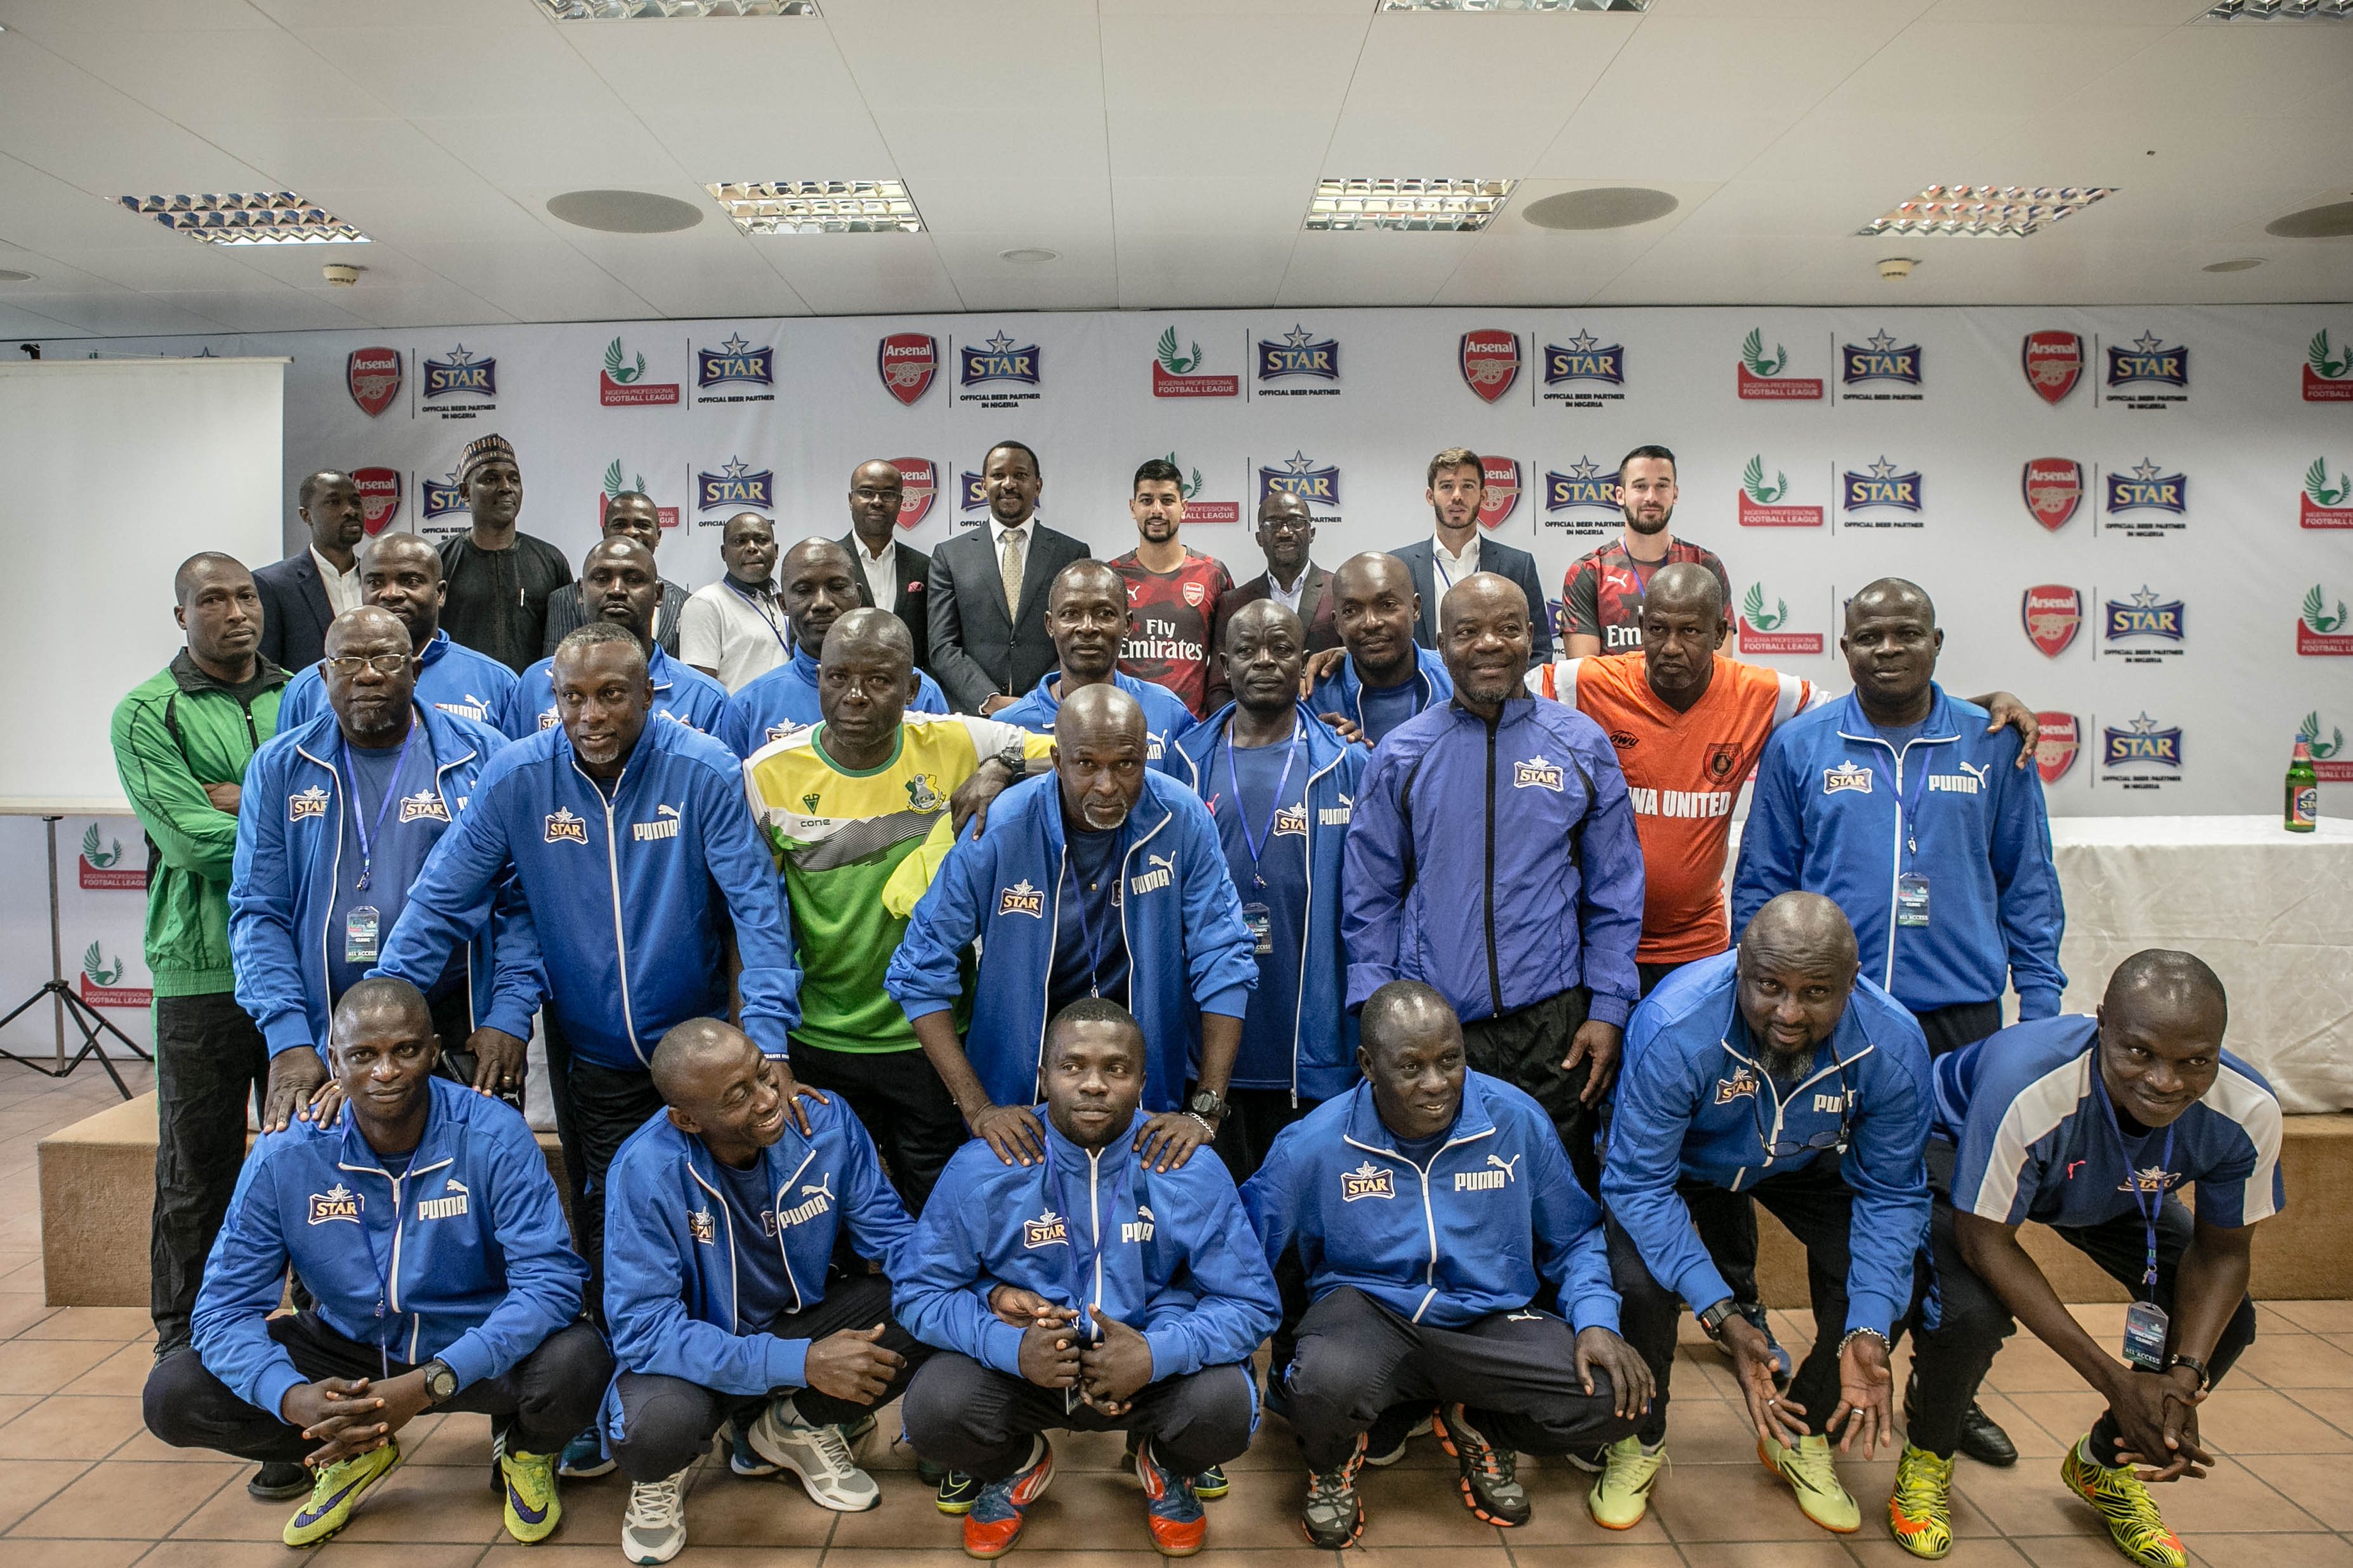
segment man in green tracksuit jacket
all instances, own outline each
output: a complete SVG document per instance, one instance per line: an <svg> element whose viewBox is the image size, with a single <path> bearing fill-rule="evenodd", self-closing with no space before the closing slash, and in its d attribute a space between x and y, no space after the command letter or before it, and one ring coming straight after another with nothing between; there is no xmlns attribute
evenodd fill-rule
<svg viewBox="0 0 2353 1568"><path fill-rule="evenodd" d="M264 611L247 568L226 555L206 552L182 564L175 577L176 617L187 642L165 669L132 690L112 712L111 742L122 786L152 844L144 951L153 981L159 1130L152 1242L152 1310L161 1355L190 1342L189 1320L205 1264L228 1205L245 1150L247 1099L269 1072L263 1036L236 1001L227 920L241 779L256 749L274 733L286 673L257 652ZM301 811L302 802L255 802L256 809Z"/></svg>

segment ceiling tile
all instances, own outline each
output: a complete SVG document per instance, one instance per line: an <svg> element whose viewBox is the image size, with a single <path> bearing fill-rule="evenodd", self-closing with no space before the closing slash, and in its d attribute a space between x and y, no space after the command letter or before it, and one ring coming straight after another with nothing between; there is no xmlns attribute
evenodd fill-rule
<svg viewBox="0 0 2353 1568"><path fill-rule="evenodd" d="M307 28L297 35L302 42L396 112L411 116L442 116L620 113L625 103L565 41L560 29L539 22L535 6L507 0L480 26L468 27L345 26Z"/></svg>

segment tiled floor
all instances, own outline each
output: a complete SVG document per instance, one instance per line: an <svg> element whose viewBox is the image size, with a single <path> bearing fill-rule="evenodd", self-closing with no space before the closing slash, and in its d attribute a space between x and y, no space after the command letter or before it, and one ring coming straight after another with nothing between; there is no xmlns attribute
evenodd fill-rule
<svg viewBox="0 0 2353 1568"><path fill-rule="evenodd" d="M42 1302L34 1147L40 1136L111 1101L111 1086L86 1071L64 1086L0 1067L0 1568L210 1568L290 1562L277 1536L288 1509L245 1496L246 1464L163 1447L142 1431L138 1395L151 1358L145 1313L120 1309L48 1310ZM1686 1344L1678 1365L1671 1438L1675 1468L1660 1484L1651 1519L1623 1536L1595 1528L1582 1509L1583 1478L1559 1464L1528 1466L1535 1520L1512 1531L1480 1525L1457 1502L1451 1463L1428 1437L1366 1487L1370 1524L1353 1564L1320 1563L1296 1532L1301 1479L1288 1429L1270 1417L1225 1500L1210 1505L1210 1558L1238 1568L1901 1568L1911 1561L1886 1537L1880 1511L1894 1469L1892 1456L1842 1468L1866 1514L1864 1531L1845 1540L1820 1532L1755 1460L1721 1363L1706 1346ZM2226 1456L2211 1479L2165 1489L2167 1516L2200 1562L2214 1568L2353 1568L2353 1302L2290 1302L2262 1308L2262 1339L2207 1405L2206 1434ZM488 1422L473 1416L423 1417L405 1435L410 1459L322 1556L338 1568L615 1563L626 1486L617 1476L569 1486L557 1540L535 1550L507 1544L487 1482ZM1995 1364L1986 1402L2027 1455L2015 1469L1998 1472L1961 1461L1956 1563L2000 1568L2112 1568L2121 1561L2055 1478L2056 1457L2095 1415L2096 1404L2057 1357L2021 1335ZM705 1465L691 1500L688 1563L836 1568L943 1568L958 1562L955 1524L934 1512L904 1450L883 1446L897 1423L889 1412L864 1453L886 1489L881 1510L850 1517L820 1511L790 1483L744 1480ZM1041 1568L1149 1568L1138 1490L1117 1468L1116 1437L1059 1439L1063 1475L1032 1517L1014 1560ZM2119 1330L2120 1307L2083 1310L2104 1341Z"/></svg>

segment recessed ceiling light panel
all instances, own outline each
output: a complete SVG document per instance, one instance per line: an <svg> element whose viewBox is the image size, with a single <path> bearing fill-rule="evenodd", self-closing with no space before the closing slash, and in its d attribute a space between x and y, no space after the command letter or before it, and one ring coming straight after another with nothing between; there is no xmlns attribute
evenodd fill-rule
<svg viewBox="0 0 2353 1568"><path fill-rule="evenodd" d="M118 198L126 210L151 216L166 227L209 244L367 243L367 235L293 193L276 193L125 196Z"/></svg>
<svg viewBox="0 0 2353 1568"><path fill-rule="evenodd" d="M816 0L538 0L543 9L556 21L588 21L735 16L814 16L819 14Z"/></svg>
<svg viewBox="0 0 2353 1568"><path fill-rule="evenodd" d="M659 194L620 189L594 189L564 193L549 199L545 207L551 215L571 225L598 232L622 234L653 234L677 232L696 226L704 219L704 209L693 204Z"/></svg>
<svg viewBox="0 0 2353 1568"><path fill-rule="evenodd" d="M1651 0L1377 0L1376 12L1532 12L1641 13L1647 10Z"/></svg>
<svg viewBox="0 0 2353 1568"><path fill-rule="evenodd" d="M894 179L780 181L715 184L705 186L743 232L748 235L923 232L923 224L903 182Z"/></svg>
<svg viewBox="0 0 2353 1568"><path fill-rule="evenodd" d="M2353 16L2353 0L2221 0L2198 19L2208 22L2251 20L2345 20Z"/></svg>
<svg viewBox="0 0 2353 1568"><path fill-rule="evenodd" d="M1047 263L1059 258L1059 252L1040 247L1017 247L999 252L1000 258L1011 263L1031 265Z"/></svg>
<svg viewBox="0 0 2353 1568"><path fill-rule="evenodd" d="M1668 192L1641 187L1598 187L1559 193L1530 204L1521 216L1533 226L1565 232L1609 230L1632 226L1667 216L1679 206L1678 199Z"/></svg>
<svg viewBox="0 0 2353 1568"><path fill-rule="evenodd" d="M2027 187L2021 185L1932 185L1855 231L1860 236L2009 238L2023 238L2114 194L2117 187Z"/></svg>
<svg viewBox="0 0 2353 1568"><path fill-rule="evenodd" d="M2276 237L2296 238L2318 238L2343 237L2353 234L2353 202L2339 202L2308 208L2284 216L2265 226L2266 232Z"/></svg>
<svg viewBox="0 0 2353 1568"><path fill-rule="evenodd" d="M1319 182L1304 221L1305 229L1332 231L1383 229L1448 232L1481 231L1506 202L1517 181L1434 178L1328 178Z"/></svg>

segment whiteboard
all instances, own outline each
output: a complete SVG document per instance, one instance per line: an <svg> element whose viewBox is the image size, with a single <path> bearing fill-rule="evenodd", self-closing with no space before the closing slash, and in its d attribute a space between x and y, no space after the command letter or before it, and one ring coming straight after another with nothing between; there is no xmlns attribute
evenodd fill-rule
<svg viewBox="0 0 2353 1568"><path fill-rule="evenodd" d="M0 800L121 795L108 734L111 711L124 693L162 668L185 641L173 618L172 576L182 561L201 550L222 550L255 568L281 557L284 358L75 360L0 363L0 538L7 547L0 580L0 667L15 672L6 703L12 743L0 749Z"/></svg>

